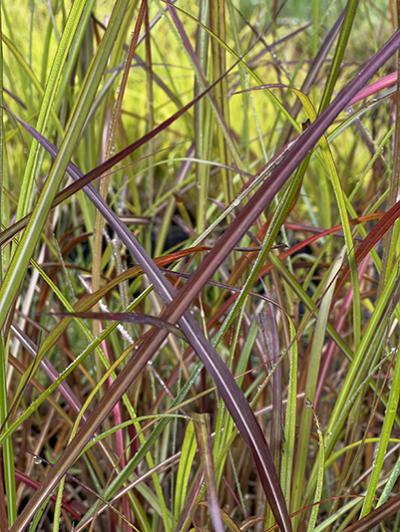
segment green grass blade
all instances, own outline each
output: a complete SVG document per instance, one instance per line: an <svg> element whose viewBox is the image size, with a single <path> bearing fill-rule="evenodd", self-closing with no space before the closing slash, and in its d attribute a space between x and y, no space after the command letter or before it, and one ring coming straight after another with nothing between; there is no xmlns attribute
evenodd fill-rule
<svg viewBox="0 0 400 532"><path fill-rule="evenodd" d="M179 463L176 480L176 484L174 502L174 519L177 520L184 506L188 488L189 479L196 452L197 446L196 447L195 433L193 421L190 421L187 425L182 445L181 457Z"/></svg>
<svg viewBox="0 0 400 532"><path fill-rule="evenodd" d="M73 3L59 44L56 52L46 85L41 104L38 119L35 127L40 133L45 135L51 116L57 96L57 90L65 73L65 64L73 39L75 38L81 16L85 7L90 11L94 4L94 0L90 0L89 4L83 0L78 0ZM17 211L17 219L22 217L30 211L33 199L33 188L38 176L38 171L39 155L43 150L37 140L32 138L31 146L23 177Z"/></svg>
<svg viewBox="0 0 400 532"><path fill-rule="evenodd" d="M322 348L326 332L328 318L335 286L335 280L342 263L342 258L340 255L332 267L328 275L324 284L327 288L322 299L315 327L311 349L308 362L309 366L305 388L305 402L301 418L296 457L296 463L293 481L293 487L292 508L295 512L300 507L304 494L303 488L305 481L304 477L309 449L310 434L313 416L313 404L319 371Z"/></svg>
<svg viewBox="0 0 400 532"><path fill-rule="evenodd" d="M400 356L398 350L396 359L387 407L382 429L379 440L372 473L369 481L368 486L360 516L361 518L367 515L372 509L373 503L375 498L379 480L381 474L387 448L395 419L396 414L398 407L400 395Z"/></svg>

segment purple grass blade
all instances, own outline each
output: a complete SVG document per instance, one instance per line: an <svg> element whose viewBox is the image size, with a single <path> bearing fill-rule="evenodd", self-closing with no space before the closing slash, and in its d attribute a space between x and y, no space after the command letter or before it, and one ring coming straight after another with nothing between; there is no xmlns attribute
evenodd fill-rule
<svg viewBox="0 0 400 532"><path fill-rule="evenodd" d="M11 91L4 87L3 88L4 93L8 94L13 100L25 110L27 109L26 105L25 104L21 98L20 98L15 94Z"/></svg>
<svg viewBox="0 0 400 532"><path fill-rule="evenodd" d="M158 328L163 328L176 335L181 336L180 332L178 327L165 321L153 316L132 312L70 312L52 312L51 315L58 315L64 317L74 317L78 318L108 321L113 321L136 324L149 325Z"/></svg>
<svg viewBox="0 0 400 532"><path fill-rule="evenodd" d="M37 355L39 349L24 332L16 325L11 325L11 329L26 350L32 357L34 360ZM75 412L81 412L82 406L80 402L69 385L65 382L61 382L59 385L59 391L66 401ZM43 357L39 364L52 382L54 382L59 376L57 371L50 361Z"/></svg>

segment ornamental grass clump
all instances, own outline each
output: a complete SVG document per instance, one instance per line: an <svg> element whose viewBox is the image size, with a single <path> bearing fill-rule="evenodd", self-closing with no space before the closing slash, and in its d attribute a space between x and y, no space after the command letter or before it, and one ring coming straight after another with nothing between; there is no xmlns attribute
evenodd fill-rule
<svg viewBox="0 0 400 532"><path fill-rule="evenodd" d="M1 530L134 530L143 531L206 530L359 531L400 529L399 458L400 181L399 32L400 8L394 1L299 2L146 0L23 2L1 4L1 48L0 326Z"/></svg>

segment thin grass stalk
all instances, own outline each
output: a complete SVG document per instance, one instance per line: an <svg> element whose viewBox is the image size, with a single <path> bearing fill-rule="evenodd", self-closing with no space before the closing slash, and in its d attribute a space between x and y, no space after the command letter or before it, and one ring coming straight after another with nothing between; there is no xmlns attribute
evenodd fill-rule
<svg viewBox="0 0 400 532"><path fill-rule="evenodd" d="M272 401L273 407L270 432L270 444L276 470L280 472L281 462L281 454L283 439L283 434L282 430L283 424L283 414L282 410L283 402L283 373L280 358L280 350L276 309L271 303L266 302L265 314L261 314L260 319L260 323L265 346L265 355L267 366L273 368L271 391L272 393ZM270 510L268 508L265 513L265 527L273 526L274 520Z"/></svg>
<svg viewBox="0 0 400 532"><path fill-rule="evenodd" d="M72 99L73 88L71 85L71 79L73 76L74 71L79 63L79 57L85 36L91 23L91 18L93 10L92 2L86 2L75 35L75 37L70 44L67 58L63 66L63 75L60 80L60 85L57 94L57 101L54 107L59 110L65 101L71 102L71 106L73 105L71 101Z"/></svg>
<svg viewBox="0 0 400 532"><path fill-rule="evenodd" d="M398 407L400 395L400 355L397 349L395 365L393 372L393 376L384 420L377 448L376 456L374 460L373 469L369 482L360 516L361 519L366 516L372 509L378 486L379 479L381 474L386 452Z"/></svg>
<svg viewBox="0 0 400 532"><path fill-rule="evenodd" d="M307 528L307 532L314 532L316 525L323 491L324 479L325 468L324 439L318 418L314 411L313 413L314 419L318 435L319 446L318 465L318 471L317 480L313 504Z"/></svg>
<svg viewBox="0 0 400 532"><path fill-rule="evenodd" d="M197 445L200 453L201 453L201 460L203 465L207 488L208 508L213 528L216 532L223 532L225 529L222 522L221 515L221 510L218 503L216 486L215 485L215 476L213 460L213 455L211 451L210 432L209 420L207 414L194 414L194 424L196 432Z"/></svg>
<svg viewBox="0 0 400 532"><path fill-rule="evenodd" d="M224 43L226 40L226 11L225 0L213 0L210 5L210 12L209 16L210 30L218 36ZM221 82L214 89L216 105L218 106L222 118L228 129L230 129L229 102L227 98L228 90L227 81L224 77ZM226 50L213 39L211 39L211 48L213 80L219 79L222 73L226 71ZM228 166L231 165L228 149L222 130L218 129L217 133L219 152L219 158L222 163ZM232 202L233 196L232 184L228 170L222 169L221 174L226 205Z"/></svg>
<svg viewBox="0 0 400 532"><path fill-rule="evenodd" d="M359 2L358 0L348 0L346 6L345 13L333 59L328 77L320 104L318 114L324 111L328 106L330 102L340 71L345 52L347 47Z"/></svg>
<svg viewBox="0 0 400 532"><path fill-rule="evenodd" d="M314 57L320 48L319 45L319 34L321 22L321 8L319 0L312 0L312 25L313 29L312 44L312 53Z"/></svg>
<svg viewBox="0 0 400 532"><path fill-rule="evenodd" d="M313 419L315 394L316 390L319 371L319 364L326 331L328 318L334 292L335 281L343 259L343 251L336 260L327 276L324 284L327 288L322 299L315 327L308 364L308 369L306 378L304 406L302 412L296 454L296 460L293 478L293 487L291 505L292 512L300 508L304 495L304 490L306 465L308 460L310 433ZM295 521L298 527L300 522L297 518Z"/></svg>
<svg viewBox="0 0 400 532"><path fill-rule="evenodd" d="M243 102L242 113L243 111L241 134L241 144L245 153L244 160L246 165L250 164L250 99L247 94L243 94ZM228 0L227 6L236 50L242 55L242 44L240 39L238 23L236 15L236 9L232 1L233 0ZM239 82L243 90L244 89L248 88L248 75L243 68L239 70Z"/></svg>
<svg viewBox="0 0 400 532"><path fill-rule="evenodd" d="M212 125L213 121L210 106L206 99L202 99L196 105L194 110L195 148L195 156L200 160L210 160L210 132L214 129ZM197 164L196 168L198 192L197 217L197 233L202 234L206 226L206 216L208 199L209 177L210 170L208 165ZM202 26L197 27L196 44L196 53L198 57L201 70L207 77L208 64L209 36ZM207 24L209 16L209 0L201 0L199 10L199 19L203 26ZM195 95L201 92L201 85L196 78L194 87Z"/></svg>
<svg viewBox="0 0 400 532"><path fill-rule="evenodd" d="M4 196L4 191L7 187L6 177L5 172L6 168L5 153L5 137L4 124L3 89L4 91L3 82L3 51L2 28L2 6L0 3L0 223L2 227L6 226L8 222L8 217L6 216ZM4 268L4 250L0 249L0 281L2 281Z"/></svg>
<svg viewBox="0 0 400 532"><path fill-rule="evenodd" d="M33 25L33 21L35 9L35 2L29 2L29 18L28 41L28 63L31 69L32 67L32 39ZM28 103L30 108L33 108L33 98L32 83L30 83L28 87Z"/></svg>
<svg viewBox="0 0 400 532"><path fill-rule="evenodd" d="M0 517L1 521L0 522L5 524L9 522L8 521L6 503L5 497L1 497L3 498L0 501ZM3 462L2 449L0 449L0 493L5 494L5 490L3 478L4 478L3 471Z"/></svg>
<svg viewBox="0 0 400 532"><path fill-rule="evenodd" d="M42 505L38 510L34 516L28 530L28 532L36 532L41 525L45 516L48 505L50 503L51 497L48 497L48 498Z"/></svg>
<svg viewBox="0 0 400 532"><path fill-rule="evenodd" d="M353 305L353 313L354 345L359 345L361 332L361 300L356 259L353 239L350 226L348 213L346 207L346 198L340 181L332 154L327 141L324 139L322 146L322 153L325 160L334 192L340 216L340 220L342 225L347 249L347 255L351 276L353 295L352 301Z"/></svg>
<svg viewBox="0 0 400 532"><path fill-rule="evenodd" d="M70 49L77 32L80 19L86 4L88 9L91 9L94 4L94 0L90 0L89 5L83 0L79 0L72 5L59 45L57 49L47 81L40 108L36 128L40 133L45 134L51 118L51 113L54 108L56 100L58 86L64 74L64 66ZM39 167L38 166L40 153L43 151L40 145L33 137L23 178L21 188L17 209L17 219L21 218L31 210L33 199L33 188L38 176Z"/></svg>
<svg viewBox="0 0 400 532"><path fill-rule="evenodd" d="M174 504L174 512L175 526L179 516L184 506L188 491L189 479L197 448L193 420L188 422L182 444L182 452L177 473L177 477L175 489Z"/></svg>
<svg viewBox="0 0 400 532"><path fill-rule="evenodd" d="M105 159L110 158L113 154L115 147L115 140L118 123L121 119L122 104L126 89L131 66L136 50L142 25L144 21L146 9L146 1L142 0L139 10L124 67L122 78L116 99L112 106L110 123L107 129L107 137ZM105 224L104 219L98 211L96 211L95 226L95 232L93 246L92 279L92 285L93 291L97 291L100 287L100 283L102 255L102 243ZM121 458L121 467L125 467L125 458L123 444L123 433L119 431L116 435L116 445L117 453ZM109 190L110 176L106 175L102 179L99 192L101 197L106 199ZM123 512L129 522L131 515L128 498L123 498ZM118 402L113 410L115 423L121 419L121 406ZM122 31L118 42L119 46L115 46L113 54L116 58L123 46ZM100 326L95 322L93 325L95 335L98 335L101 330ZM131 2L130 9L127 11L125 20L129 20L133 10L133 5ZM58 500L61 500L62 492L60 489ZM106 115L109 113L107 108Z"/></svg>
<svg viewBox="0 0 400 532"><path fill-rule="evenodd" d="M393 491L393 489L400 475L400 456L394 466L383 488L380 496L376 505L376 508L386 503L390 497ZM376 440L379 441L379 439Z"/></svg>
<svg viewBox="0 0 400 532"><path fill-rule="evenodd" d="M340 28L340 32L334 56L319 107L318 114L319 114L326 108L330 101L339 75L342 62L349 38L355 14L358 4L358 0L348 0L345 10L345 14ZM324 181L322 182L323 200L323 204L321 210L325 227L332 225L329 204L329 192ZM329 253L331 254L332 250L330 248Z"/></svg>
<svg viewBox="0 0 400 532"><path fill-rule="evenodd" d="M297 407L297 382L298 360L298 352L296 334L296 330L293 321L289 319L289 332L290 330L289 343L290 356L289 361L289 371L288 394L287 403L285 412L284 435L282 449L282 457L280 473L280 480L287 505L290 506L292 484L296 429Z"/></svg>
<svg viewBox="0 0 400 532"><path fill-rule="evenodd" d="M47 77L47 72L49 57L50 48L50 44L51 38L53 34L53 27L51 18L49 18L46 29L45 33L42 60L40 81L42 86L45 86L46 81Z"/></svg>
<svg viewBox="0 0 400 532"><path fill-rule="evenodd" d="M162 219L161 226L157 232L157 236L155 244L154 254L158 256L162 255L165 250L168 235L171 229L171 225L175 210L178 208L181 202L173 193L168 200L164 211L164 215ZM182 183L190 173L192 166L191 156L194 154L194 150L192 145L187 152L187 160L182 161L181 166L177 174L176 181L177 184ZM187 223L188 227L192 226L190 219Z"/></svg>
<svg viewBox="0 0 400 532"><path fill-rule="evenodd" d="M147 127L148 131L152 131L154 127L154 99L153 76L152 53L152 49L150 29L149 10L150 4L149 0L146 0L145 5L145 46L146 74L146 92L147 96L146 101L146 105ZM146 180L146 187L149 205L152 205L154 197L154 176L153 159L154 145L151 139L146 146L148 165Z"/></svg>
<svg viewBox="0 0 400 532"><path fill-rule="evenodd" d="M10 527L15 522L17 514L16 488L14 462L13 441L11 436L4 441L1 447L1 455L2 469L0 472L4 481L4 491L7 501L7 512L6 521ZM1 106L0 121L0 221L4 223L6 216L4 196L4 192L6 184L5 173L6 166L5 161L4 128L3 105L3 47L1 38L0 45L0 102ZM8 415L8 406L7 375L8 362L7 337L2 330L0 336L0 425L3 425ZM0 282L3 282L3 273L5 265L6 255L2 249L0 252ZM1 3L0 6L0 37L2 37L2 26Z"/></svg>
<svg viewBox="0 0 400 532"><path fill-rule="evenodd" d="M82 37L82 41L77 55L76 74L74 78L74 83L79 87L84 86L86 78L92 62L95 56L94 39L94 29L92 21L90 21ZM95 123L88 117L85 124L85 133L82 137L82 141L77 144L77 156L85 170L96 165L99 157L98 152L98 144L95 140ZM90 233L94 232L95 208L87 200L83 194L78 194L77 198L82 214L86 231ZM72 97L76 92L72 86L70 107L73 109L75 104ZM68 113L68 120L71 116L71 110Z"/></svg>
<svg viewBox="0 0 400 532"><path fill-rule="evenodd" d="M3 50L2 28L3 26L1 8L0 10L0 222L2 227L7 226L10 219L10 209L9 204L6 200L4 191L8 189L9 185L7 174L6 156L5 147L4 113L4 102L3 93L4 89L3 82L3 65L4 67ZM8 251L1 249L0 252L0 280L2 280L8 258Z"/></svg>
<svg viewBox="0 0 400 532"><path fill-rule="evenodd" d="M14 464L14 457L12 436L8 436L2 444L3 472L4 476L5 494L7 498L7 513L9 526L13 525L17 517L16 496L16 488ZM3 339L3 335L1 335L0 342L0 392L1 396L0 403L0 420L1 424L6 426L6 420L8 416L7 378L7 368L8 362L7 349Z"/></svg>

